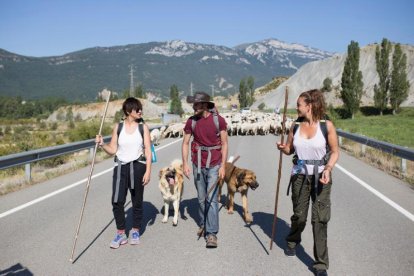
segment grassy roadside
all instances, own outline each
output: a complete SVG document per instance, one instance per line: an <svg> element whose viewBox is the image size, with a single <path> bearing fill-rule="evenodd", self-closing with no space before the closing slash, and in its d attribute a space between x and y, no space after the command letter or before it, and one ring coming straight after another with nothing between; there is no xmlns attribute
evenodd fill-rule
<svg viewBox="0 0 414 276"><path fill-rule="evenodd" d="M378 115L371 115L367 116L360 113L356 114L355 119L340 119L338 114L330 112L328 114L331 119L334 123L336 128L341 129L347 132L359 134L378 140L410 148L414 148L414 107L407 107L402 109L401 112L395 115L387 114L382 116ZM297 118L297 113L295 109L287 109L287 115L293 118Z"/></svg>
<svg viewBox="0 0 414 276"><path fill-rule="evenodd" d="M336 127L348 132L361 134L375 139L410 148L414 148L414 108L404 108L398 115L368 116L363 116L359 113L355 119L334 120Z"/></svg>

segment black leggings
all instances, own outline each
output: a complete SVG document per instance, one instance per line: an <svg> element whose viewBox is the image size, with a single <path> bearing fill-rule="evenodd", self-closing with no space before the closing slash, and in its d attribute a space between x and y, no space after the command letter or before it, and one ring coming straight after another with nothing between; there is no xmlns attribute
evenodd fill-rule
<svg viewBox="0 0 414 276"><path fill-rule="evenodd" d="M140 229L143 216L143 199L144 187L142 184L142 180L146 170L146 165L136 161L133 162L129 163L121 166L121 169L119 185L119 191L117 200L115 200L115 194L117 182L117 166L114 167L113 176L112 202L113 212L116 224L117 230L125 230L125 211L124 207L126 200L128 188L130 190L133 212L133 220L132 227L135 228ZM130 167L133 164L134 174L133 172L134 182L134 189L131 189Z"/></svg>

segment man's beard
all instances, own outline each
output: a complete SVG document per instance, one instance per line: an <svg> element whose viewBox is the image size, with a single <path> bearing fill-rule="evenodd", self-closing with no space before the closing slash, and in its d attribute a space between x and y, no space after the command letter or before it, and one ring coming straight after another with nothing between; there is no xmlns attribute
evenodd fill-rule
<svg viewBox="0 0 414 276"><path fill-rule="evenodd" d="M199 117L200 115L201 117L204 111L204 109L197 109L195 110L194 111L194 115Z"/></svg>

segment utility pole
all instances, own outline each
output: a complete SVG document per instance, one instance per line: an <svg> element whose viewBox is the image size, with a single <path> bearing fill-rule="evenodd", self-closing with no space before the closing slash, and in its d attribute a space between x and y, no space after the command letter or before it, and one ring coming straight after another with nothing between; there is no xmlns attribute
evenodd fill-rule
<svg viewBox="0 0 414 276"><path fill-rule="evenodd" d="M212 89L212 98L214 102L214 84L210 85L209 85Z"/></svg>
<svg viewBox="0 0 414 276"><path fill-rule="evenodd" d="M134 86L133 71L133 67L132 65L128 66L130 67L130 90L129 94L131 98L132 97L136 95L133 95L134 93Z"/></svg>
<svg viewBox="0 0 414 276"><path fill-rule="evenodd" d="M193 96L193 84L191 81L190 86L190 96Z"/></svg>

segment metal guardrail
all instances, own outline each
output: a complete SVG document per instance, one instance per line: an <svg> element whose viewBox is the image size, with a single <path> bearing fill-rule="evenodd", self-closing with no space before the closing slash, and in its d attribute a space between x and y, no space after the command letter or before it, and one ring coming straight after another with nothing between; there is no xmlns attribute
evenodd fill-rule
<svg viewBox="0 0 414 276"><path fill-rule="evenodd" d="M91 139L83 141L68 144L49 147L44 148L25 152L18 153L0 157L0 169L5 169L38 161L63 155L87 149L94 148L95 144L95 139ZM104 137L104 142L110 142L111 136Z"/></svg>
<svg viewBox="0 0 414 276"><path fill-rule="evenodd" d="M412 149L396 145L381 141L370 138L357 134L349 133L339 129L337 129L337 135L352 140L361 144L375 148L387 153L400 157L407 160L414 161L414 150Z"/></svg>

